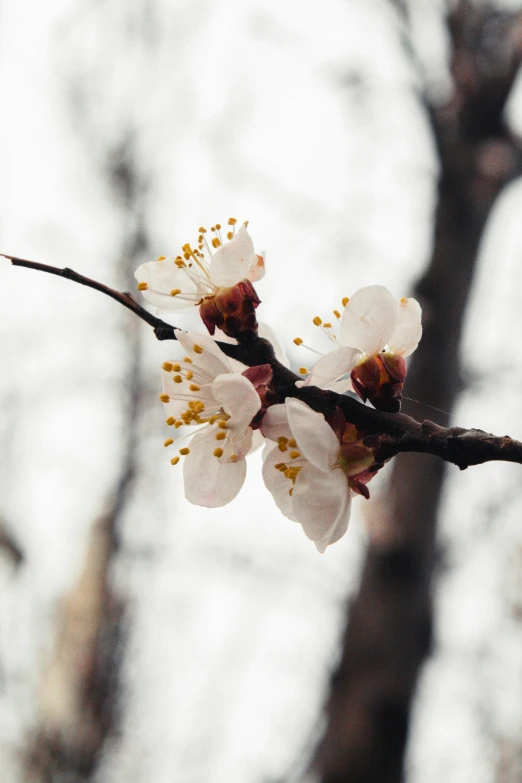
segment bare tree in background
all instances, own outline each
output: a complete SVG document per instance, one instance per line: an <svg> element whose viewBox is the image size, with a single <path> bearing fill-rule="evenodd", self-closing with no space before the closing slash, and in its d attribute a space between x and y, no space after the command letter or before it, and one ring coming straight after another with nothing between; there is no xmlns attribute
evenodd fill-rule
<svg viewBox="0 0 522 783"><path fill-rule="evenodd" d="M327 729L311 766L324 783L398 783L402 778L411 704L420 669L429 652L432 639L432 609L431 586L436 555L436 519L446 469L442 460L402 454L395 460L384 504L370 526L370 543L358 595L349 608L349 624L345 633L341 660L332 679L327 712ZM426 271L415 287L414 295L421 301L424 315L423 342L412 363L405 392L409 395L450 413L462 384L459 351L463 319L476 264L478 248L489 214L502 187L521 172L521 145L506 125L504 111L522 57L522 16L499 11L490 5L476 6L464 0L448 16L454 89L450 102L443 106L425 104L441 161L432 258Z"/></svg>

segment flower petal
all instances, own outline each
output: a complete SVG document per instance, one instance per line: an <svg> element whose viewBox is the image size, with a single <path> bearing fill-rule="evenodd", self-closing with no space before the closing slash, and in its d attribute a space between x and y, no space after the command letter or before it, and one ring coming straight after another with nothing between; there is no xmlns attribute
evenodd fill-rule
<svg viewBox="0 0 522 783"><path fill-rule="evenodd" d="M275 468L275 465L283 461L283 456L276 445L266 455L263 463L262 474L265 485L272 495L276 504L284 516L296 522L296 519L292 512L292 498L289 493L293 486L292 481L285 477L283 473Z"/></svg>
<svg viewBox="0 0 522 783"><path fill-rule="evenodd" d="M343 345L352 346L367 354L378 353L387 345L395 330L398 314L398 306L395 300L386 287L374 285L359 289L348 302L343 313L341 323L341 332Z"/></svg>
<svg viewBox="0 0 522 783"><path fill-rule="evenodd" d="M259 280L264 276L266 271L265 267L266 259L266 253L263 253L259 255L255 255L255 257L249 268L248 272L247 277L251 282L255 282Z"/></svg>
<svg viewBox="0 0 522 783"><path fill-rule="evenodd" d="M150 261L139 266L134 275L138 282L147 284L148 288L142 291L145 300L157 307L163 309L178 310L192 307L197 301L198 296L203 295L207 290L199 291L196 284L183 269L180 269L172 258L167 258L161 261ZM181 294L174 296L169 295L172 290L180 290Z"/></svg>
<svg viewBox="0 0 522 783"><path fill-rule="evenodd" d="M336 469L327 473L317 470L312 464L306 464L302 469L297 477L292 496L292 512L303 527L305 534L316 543L317 548L323 553L328 545L342 536L346 530L349 517L350 499L350 492L346 478L342 470Z"/></svg>
<svg viewBox="0 0 522 783"><path fill-rule="evenodd" d="M235 498L243 485L246 475L246 461L243 459L236 462L228 462L221 458L216 458L213 453L216 444L214 430L209 428L204 431L195 435L190 442L190 452L184 459L183 471L185 494L188 501L196 505L212 508L224 506Z"/></svg>
<svg viewBox="0 0 522 783"><path fill-rule="evenodd" d="M397 353L404 357L409 356L417 347L422 335L421 315L422 313L419 303L413 298L404 298L399 301L398 319L394 332L389 342L389 347L391 352Z"/></svg>
<svg viewBox="0 0 522 783"><path fill-rule="evenodd" d="M330 388L335 383L344 375L349 374L360 359L362 355L358 349L346 346L338 348L327 354L317 361L306 381L306 385L314 385L324 389ZM346 388L351 388L351 383L349 382Z"/></svg>
<svg viewBox="0 0 522 783"><path fill-rule="evenodd" d="M189 357L195 365L209 373L212 379L220 374L231 372L231 366L228 359L213 339L208 335L176 329L175 334L178 341Z"/></svg>
<svg viewBox="0 0 522 783"><path fill-rule="evenodd" d="M224 409L231 417L230 425L236 428L248 427L253 418L261 406L260 397L249 380L242 375L228 373L217 376L212 385L212 392L215 398L220 402Z"/></svg>
<svg viewBox="0 0 522 783"><path fill-rule="evenodd" d="M275 442L280 437L292 438L292 434L288 422L288 414L286 404L276 404L269 407L262 420L261 425L261 431L265 437Z"/></svg>
<svg viewBox="0 0 522 783"><path fill-rule="evenodd" d="M322 414L314 411L304 403L294 398L287 398L286 402L289 426L293 436L303 457L319 470L328 472L336 461L340 448L337 438Z"/></svg>
<svg viewBox="0 0 522 783"><path fill-rule="evenodd" d="M232 286L248 277L249 268L257 262L252 240L245 226L242 226L236 234L233 239L221 246L212 256L210 266L210 274L212 282L218 286Z"/></svg>

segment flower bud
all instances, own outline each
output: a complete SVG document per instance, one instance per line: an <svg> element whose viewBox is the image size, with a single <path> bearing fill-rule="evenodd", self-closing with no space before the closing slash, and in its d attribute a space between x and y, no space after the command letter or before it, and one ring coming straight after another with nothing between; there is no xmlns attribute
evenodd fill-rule
<svg viewBox="0 0 522 783"><path fill-rule="evenodd" d="M263 418L267 410L270 406L279 402L279 395L272 389L270 385L272 381L273 373L272 368L268 365L261 365L248 368L242 373L253 385L259 396L261 401L261 407L252 420L250 425L253 430L259 429Z"/></svg>
<svg viewBox="0 0 522 783"><path fill-rule="evenodd" d="M233 286L229 287L220 287L215 294L204 297L200 304L200 315L210 334L214 335L216 327L221 329L227 335L235 338L247 332L257 332L258 326L255 314L255 310L260 303L258 296L250 281L246 279Z"/></svg>
<svg viewBox="0 0 522 783"><path fill-rule="evenodd" d="M403 383L407 372L407 366L403 357L398 354L382 352L369 357L354 367L350 376L354 389L364 401L369 400L376 409L389 412L399 412L401 404Z"/></svg>

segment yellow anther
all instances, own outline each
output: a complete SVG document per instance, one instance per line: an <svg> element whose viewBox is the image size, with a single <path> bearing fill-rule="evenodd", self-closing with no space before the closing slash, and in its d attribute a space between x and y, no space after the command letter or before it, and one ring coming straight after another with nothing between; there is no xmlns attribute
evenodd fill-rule
<svg viewBox="0 0 522 783"><path fill-rule="evenodd" d="M289 496L292 496L293 494L294 487L291 487L288 492Z"/></svg>
<svg viewBox="0 0 522 783"><path fill-rule="evenodd" d="M189 387L190 391L191 391L195 392L200 391L200 386L196 384L190 384Z"/></svg>
<svg viewBox="0 0 522 783"><path fill-rule="evenodd" d="M345 297L342 299L342 303L343 307L347 307L346 306L349 301L349 297Z"/></svg>
<svg viewBox="0 0 522 783"><path fill-rule="evenodd" d="M148 283L146 282L139 282L137 286L137 289L141 291L149 289L148 288Z"/></svg>
<svg viewBox="0 0 522 783"><path fill-rule="evenodd" d="M197 344L194 344L193 347L194 352L197 354L202 354L203 352L203 348Z"/></svg>
<svg viewBox="0 0 522 783"><path fill-rule="evenodd" d="M295 345L299 346L300 345L303 343L303 339L299 337L295 337L293 341Z"/></svg>
<svg viewBox="0 0 522 783"><path fill-rule="evenodd" d="M301 455L299 451L291 451L289 455L291 459L298 459Z"/></svg>
<svg viewBox="0 0 522 783"><path fill-rule="evenodd" d="M182 383L182 379L183 380L181 375L174 375L173 377L173 381L176 383Z"/></svg>
<svg viewBox="0 0 522 783"><path fill-rule="evenodd" d="M218 427L221 429L226 429L227 427L227 421L222 419L218 421Z"/></svg>
<svg viewBox="0 0 522 783"><path fill-rule="evenodd" d="M195 402L194 409L196 413L200 413L204 411L205 409L205 405L201 400Z"/></svg>
<svg viewBox="0 0 522 783"><path fill-rule="evenodd" d="M184 422L181 420L177 420L174 425L176 429L177 429L182 426L183 426Z"/></svg>
<svg viewBox="0 0 522 783"><path fill-rule="evenodd" d="M218 223L217 222L215 227L218 232L221 228L221 224Z"/></svg>
<svg viewBox="0 0 522 783"><path fill-rule="evenodd" d="M408 298L402 297L400 300L400 304L406 304L408 300L406 299Z"/></svg>
<svg viewBox="0 0 522 783"><path fill-rule="evenodd" d="M247 228L249 224L249 223L248 219L247 221L244 221L243 224L244 227Z"/></svg>
<svg viewBox="0 0 522 783"><path fill-rule="evenodd" d="M234 235L232 231L228 231L230 232L227 232L227 238L228 240L232 240Z"/></svg>
<svg viewBox="0 0 522 783"><path fill-rule="evenodd" d="M174 297L181 293L181 289L173 289L169 292L169 296Z"/></svg>
<svg viewBox="0 0 522 783"><path fill-rule="evenodd" d="M331 329L332 328L332 324L329 322L325 322L324 324L323 322L323 327L327 329Z"/></svg>
<svg viewBox="0 0 522 783"><path fill-rule="evenodd" d="M212 247L217 248L221 246L221 244L220 240L216 237L215 236L212 240Z"/></svg>
<svg viewBox="0 0 522 783"><path fill-rule="evenodd" d="M318 316L317 316L313 318L313 321L314 325L319 326L322 324L322 319Z"/></svg>
<svg viewBox="0 0 522 783"><path fill-rule="evenodd" d="M166 424L170 426L174 425L176 421L175 417L171 416L166 419Z"/></svg>
<svg viewBox="0 0 522 783"><path fill-rule="evenodd" d="M218 458L220 458L223 454L223 449L221 448L216 448L213 453L214 456Z"/></svg>
<svg viewBox="0 0 522 783"><path fill-rule="evenodd" d="M287 468L287 465L284 463L278 463L274 465L275 469L279 471L288 469Z"/></svg>
<svg viewBox="0 0 522 783"><path fill-rule="evenodd" d="M189 369L186 373L186 378L187 380L191 380L193 377L193 372L190 370Z"/></svg>
<svg viewBox="0 0 522 783"><path fill-rule="evenodd" d="M168 394L164 393L163 392L160 396L160 400L165 403L169 402L170 398Z"/></svg>
<svg viewBox="0 0 522 783"><path fill-rule="evenodd" d="M309 370L305 367L300 367L299 369L299 373L303 375L304 375L309 373Z"/></svg>
<svg viewBox="0 0 522 783"><path fill-rule="evenodd" d="M178 257L175 261L175 263L178 268L182 268L186 267L186 265L183 259L179 258Z"/></svg>
<svg viewBox="0 0 522 783"><path fill-rule="evenodd" d="M178 373L181 371L181 367L178 363L172 365L172 369L173 371Z"/></svg>
<svg viewBox="0 0 522 783"><path fill-rule="evenodd" d="M227 436L228 435L224 432L222 431L218 431L215 437L217 441L225 439Z"/></svg>
<svg viewBox="0 0 522 783"><path fill-rule="evenodd" d="M157 261L160 262L167 259L166 258L166 257L162 255L160 255L159 257L158 255Z"/></svg>
<svg viewBox="0 0 522 783"><path fill-rule="evenodd" d="M168 362L164 362L162 366L163 370L170 372L172 371L173 367L172 363Z"/></svg>
<svg viewBox="0 0 522 783"><path fill-rule="evenodd" d="M184 447L179 450L180 455L185 456L189 454L190 453L190 449L188 447Z"/></svg>
<svg viewBox="0 0 522 783"><path fill-rule="evenodd" d="M297 444L296 440L292 438L293 439L288 440L288 446L292 448L294 448L298 445Z"/></svg>
<svg viewBox="0 0 522 783"><path fill-rule="evenodd" d="M180 460L179 456L174 456L170 461L172 465L176 465L178 464Z"/></svg>
<svg viewBox="0 0 522 783"><path fill-rule="evenodd" d="M211 415L209 419L209 424L212 425L217 421L219 417L216 415Z"/></svg>
<svg viewBox="0 0 522 783"><path fill-rule="evenodd" d="M229 458L230 462L235 462L239 461L239 456L235 454L231 454Z"/></svg>
<svg viewBox="0 0 522 783"><path fill-rule="evenodd" d="M232 226L237 224L237 219L236 219L232 217L228 219L228 225L232 225Z"/></svg>
<svg viewBox="0 0 522 783"><path fill-rule="evenodd" d="M288 443L288 438L287 438L284 436L280 436L277 438L277 442L280 443Z"/></svg>
<svg viewBox="0 0 522 783"><path fill-rule="evenodd" d="M198 232L199 234L203 234L207 232L206 228L202 227L199 227Z"/></svg>
<svg viewBox="0 0 522 783"><path fill-rule="evenodd" d="M333 313L336 318L339 319L341 318L341 315L339 311L337 310L333 310Z"/></svg>
<svg viewBox="0 0 522 783"><path fill-rule="evenodd" d="M281 452L285 452L287 451L287 447L286 443L282 442L278 444L278 448Z"/></svg>
<svg viewBox="0 0 522 783"><path fill-rule="evenodd" d="M167 438L164 443L164 447L168 447L168 446L173 444L174 442L175 441L171 438Z"/></svg>
<svg viewBox="0 0 522 783"><path fill-rule="evenodd" d="M187 357L186 356L183 360L184 362L189 363L193 363L191 358Z"/></svg>

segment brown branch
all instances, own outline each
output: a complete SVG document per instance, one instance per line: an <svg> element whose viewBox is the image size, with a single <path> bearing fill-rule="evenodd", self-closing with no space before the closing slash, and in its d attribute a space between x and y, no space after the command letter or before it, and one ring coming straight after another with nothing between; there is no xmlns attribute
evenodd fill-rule
<svg viewBox="0 0 522 783"><path fill-rule="evenodd" d="M522 463L522 443L505 436L497 437L477 429L443 428L429 421L421 422L403 414L379 411L363 404L353 397L322 390L317 387L296 388L295 383L300 377L279 362L269 341L254 334L249 333L236 344L217 342L223 352L248 366L270 364L273 370L273 385L282 402L288 396L299 398L312 408L327 415L334 414L336 408L340 409L347 420L367 433L381 436L376 454L377 463L383 463L400 453L410 452L429 454L456 465L462 469L494 460ZM67 268L63 269L2 254L15 265L55 274L102 292L125 306L153 327L158 340L175 339L175 328L150 313L133 300L130 294L120 292Z"/></svg>

